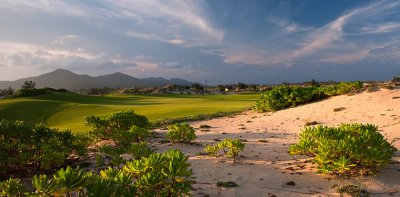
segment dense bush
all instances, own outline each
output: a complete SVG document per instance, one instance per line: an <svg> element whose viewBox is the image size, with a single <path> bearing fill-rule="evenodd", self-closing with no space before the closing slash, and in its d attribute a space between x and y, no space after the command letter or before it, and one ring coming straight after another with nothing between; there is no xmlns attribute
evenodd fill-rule
<svg viewBox="0 0 400 197"><path fill-rule="evenodd" d="M74 152L81 154L85 154L86 150L87 140L84 136L73 135L69 130L61 131L57 129L52 129L40 124L36 125L30 124L20 121L0 120L0 175L6 175L12 172L34 169L49 169L63 164L67 161L70 154Z"/></svg>
<svg viewBox="0 0 400 197"><path fill-rule="evenodd" d="M362 82L341 82L334 85L323 87L312 86L310 87L294 86L290 86L284 85L276 87L260 95L259 99L255 103L254 109L259 112L274 111L296 106L314 101L320 100L327 97L332 96L349 93L358 89L362 87Z"/></svg>
<svg viewBox="0 0 400 197"><path fill-rule="evenodd" d="M36 191L28 195L51 196L86 196L90 197L113 196L188 196L193 182L192 172L187 156L178 150L170 150L163 154L157 153L151 154L148 158L144 158L127 163L121 170L110 168L100 171L99 175L89 172L84 172L78 169L74 169L70 167L57 171L51 179L45 175L35 176L32 181L32 185ZM11 179L0 184L0 194L3 196L21 196L25 194L25 190L20 183L18 179Z"/></svg>
<svg viewBox="0 0 400 197"><path fill-rule="evenodd" d="M179 142L188 143L195 139L196 137L195 131L193 127L192 127L187 123L175 123L175 124L168 126L168 130L167 137L174 143Z"/></svg>
<svg viewBox="0 0 400 197"><path fill-rule="evenodd" d="M117 112L110 115L96 116L92 116L86 117L86 125L91 127L91 135L100 140L107 139L113 139L118 141L126 139L128 137L135 141L140 141L140 139L145 138L149 131L145 129L150 126L149 120L145 116L136 114L132 109L127 111Z"/></svg>
<svg viewBox="0 0 400 197"><path fill-rule="evenodd" d="M343 124L337 128L324 126L310 127L305 127L300 136L300 142L289 147L290 154L297 154L315 156L315 161L318 165L319 171L317 172L324 173L353 174L372 174L374 173L388 163L396 150L394 146L387 142L385 138L378 132L377 126L366 124Z"/></svg>
<svg viewBox="0 0 400 197"><path fill-rule="evenodd" d="M42 95L51 94L51 92L46 89L22 89L18 90L15 94L15 97L24 97L33 96Z"/></svg>
<svg viewBox="0 0 400 197"><path fill-rule="evenodd" d="M206 152L211 156L213 157L217 157L220 155L221 149L223 155L227 155L229 158L233 158L234 162L235 162L238 157L240 152L244 150L245 146L245 144L238 139L224 139L223 141L213 146L209 145L206 146L204 150Z"/></svg>
<svg viewBox="0 0 400 197"><path fill-rule="evenodd" d="M100 116L91 116L86 118L87 123L86 124L92 128L90 135L96 140L112 140L116 145L104 145L99 148L96 157L96 162L98 166L107 165L114 167L118 167L127 161L120 155L127 153L131 153L132 157L138 159L144 156L147 156L154 152L145 141L150 135L150 133L148 129L149 123L148 119L144 116L136 114L131 110L127 111L119 112L110 115Z"/></svg>
<svg viewBox="0 0 400 197"><path fill-rule="evenodd" d="M357 82L341 82L337 84L329 86L319 88L322 93L327 96L333 96L350 93L357 90L362 88L363 87L363 83L359 81L355 81Z"/></svg>
<svg viewBox="0 0 400 197"><path fill-rule="evenodd" d="M59 89L47 88L43 88L37 89L34 88L30 89L21 89L16 92L14 96L17 97L27 97L31 96L44 95L56 93L68 93L69 91L65 89Z"/></svg>

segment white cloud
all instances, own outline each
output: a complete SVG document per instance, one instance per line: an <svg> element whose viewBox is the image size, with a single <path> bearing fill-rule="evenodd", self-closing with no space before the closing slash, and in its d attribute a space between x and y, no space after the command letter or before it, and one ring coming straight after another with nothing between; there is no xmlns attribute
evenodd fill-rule
<svg viewBox="0 0 400 197"><path fill-rule="evenodd" d="M275 25L279 28L283 30L281 31L285 34L289 34L294 33L300 30L304 30L308 29L307 27L303 27L296 23L292 22L285 18L268 17L267 20L268 21ZM277 32L280 33L282 32Z"/></svg>
<svg viewBox="0 0 400 197"><path fill-rule="evenodd" d="M376 34L389 33L400 29L400 23L394 22L387 22L389 23L377 24L366 26L361 28L361 32L357 33L347 34L348 35L361 35Z"/></svg>
<svg viewBox="0 0 400 197"><path fill-rule="evenodd" d="M46 12L53 14L61 14L70 16L79 17L87 23L110 28L110 31L119 32L124 35L147 40L155 40L169 43L175 45L191 46L196 45L214 44L222 41L224 34L222 30L214 26L207 18L200 1L190 0L171 0L167 1L159 0L117 0L106 0L99 2L94 2L76 1L72 2L65 0L0 0L0 7L17 10L24 12L27 10ZM123 23L127 24L123 29L116 24Z"/></svg>
<svg viewBox="0 0 400 197"><path fill-rule="evenodd" d="M88 12L87 11L87 7L82 4L78 2L71 3L67 1L57 0L0 0L1 5L0 6L1 7L5 7L9 9L19 10L24 12L29 11L41 11L50 12L53 14L59 14L75 16L87 16Z"/></svg>
<svg viewBox="0 0 400 197"><path fill-rule="evenodd" d="M168 43L176 45L181 45L185 44L185 41L180 39L172 39L174 40L169 40Z"/></svg>
<svg viewBox="0 0 400 197"><path fill-rule="evenodd" d="M224 36L223 31L212 25L206 18L203 13L202 6L198 4L198 1L188 0L171 0L167 2L159 0L149 0L145 1L137 0L123 0L119 1L107 1L114 11L122 13L120 17L127 18L137 27L128 31L125 35L148 40L154 40L166 42L176 45L183 45L188 46L210 44L214 44L217 42L221 42Z"/></svg>
<svg viewBox="0 0 400 197"><path fill-rule="evenodd" d="M79 38L79 36L77 35L63 35L65 36L60 36L51 43L56 44L64 44L65 42L73 40Z"/></svg>
<svg viewBox="0 0 400 197"><path fill-rule="evenodd" d="M327 57L323 57L325 58L315 60L314 62L323 63L328 63L341 64L354 62L365 58L368 57L370 50L361 50L361 51L349 53L339 54L330 55Z"/></svg>
<svg viewBox="0 0 400 197"><path fill-rule="evenodd" d="M251 43L236 43L236 47L218 49L219 53L217 55L223 58L224 63L235 64L235 63L265 66L290 66L300 61L307 61L310 63L335 63L340 64L354 62L368 57L369 51L374 49L374 46L368 41L364 43L353 43L354 41L346 37L351 34L346 33L346 28L356 26L364 32L375 33L385 33L400 30L400 23L394 22L390 22L374 21L374 19L387 17L386 14L400 9L400 2L384 1L379 1L363 7L356 8L339 17L331 22L323 26L312 31L310 28L305 28L312 33L297 36L296 33L300 28L297 24L292 23L285 19L269 18L267 19L277 25L285 34L291 34L281 38L280 42L286 38L294 42L277 48L276 45L264 46L251 45ZM366 23L366 21L371 21L375 24Z"/></svg>

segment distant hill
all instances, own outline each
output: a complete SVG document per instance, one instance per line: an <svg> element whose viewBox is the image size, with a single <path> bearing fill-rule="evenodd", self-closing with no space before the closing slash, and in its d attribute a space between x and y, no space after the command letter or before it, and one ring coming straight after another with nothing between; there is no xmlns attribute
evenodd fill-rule
<svg viewBox="0 0 400 197"><path fill-rule="evenodd" d="M177 78L175 78L168 80L160 77L158 78L145 78L141 79L133 77L132 76L117 72L116 73L93 77L88 75L79 75L70 71L61 69L58 69L51 72L34 77L23 78L13 81L0 81L0 89L11 87L15 89L19 89L25 81L32 81L36 83L36 87L39 88L49 87L54 88L63 88L71 90L75 90L83 88L93 88L108 87L112 88L149 87L159 87L164 86L169 84L184 85L191 85L192 82Z"/></svg>

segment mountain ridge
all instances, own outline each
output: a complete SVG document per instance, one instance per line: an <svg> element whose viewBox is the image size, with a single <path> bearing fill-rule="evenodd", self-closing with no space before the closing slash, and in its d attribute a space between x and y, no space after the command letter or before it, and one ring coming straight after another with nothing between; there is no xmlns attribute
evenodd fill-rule
<svg viewBox="0 0 400 197"><path fill-rule="evenodd" d="M169 84L184 85L189 85L193 83L184 79L176 78L167 79L160 77L152 77L139 79L129 75L119 72L97 76L92 76L85 74L80 75L68 70L62 69L56 69L56 70L36 76L23 78L12 81L0 81L0 89L4 89L10 87L14 89L18 89L22 86L25 81L32 81L36 83L36 87L39 88L49 87L52 88L62 88L70 90L76 90L86 88L99 88L103 87L118 88L147 87L159 87L164 86Z"/></svg>

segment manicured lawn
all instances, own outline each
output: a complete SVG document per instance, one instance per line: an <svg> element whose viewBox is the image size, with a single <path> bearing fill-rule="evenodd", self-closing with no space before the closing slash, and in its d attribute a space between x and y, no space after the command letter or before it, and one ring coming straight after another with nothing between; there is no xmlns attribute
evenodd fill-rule
<svg viewBox="0 0 400 197"><path fill-rule="evenodd" d="M84 124L84 120L86 116L112 113L118 111L132 109L139 114L146 115L152 121L161 120L167 118L173 118L189 116L200 114L208 114L216 112L224 112L240 110L250 107L258 97L258 94L244 94L228 95L226 103L223 95L118 95L96 96L88 96L73 94L54 94L48 95L23 98L0 99L0 118L22 120L38 123L43 123L51 127L56 127L62 129L70 129L75 132L81 132L89 130Z"/></svg>

